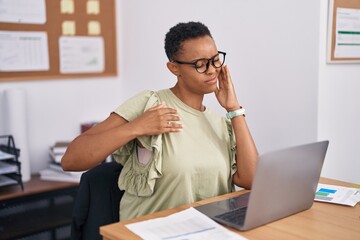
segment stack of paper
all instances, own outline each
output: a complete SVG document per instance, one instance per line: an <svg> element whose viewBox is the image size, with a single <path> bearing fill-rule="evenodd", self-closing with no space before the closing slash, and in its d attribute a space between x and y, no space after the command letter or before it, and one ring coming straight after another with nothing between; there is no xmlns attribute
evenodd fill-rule
<svg viewBox="0 0 360 240"><path fill-rule="evenodd" d="M18 169L17 165L4 162L0 162L0 174L12 173L16 173L18 170Z"/></svg>
<svg viewBox="0 0 360 240"><path fill-rule="evenodd" d="M62 170L57 170L52 168L48 168L41 171L40 172L40 178L44 180L55 181L74 182L80 182L80 179L83 172L66 172Z"/></svg>

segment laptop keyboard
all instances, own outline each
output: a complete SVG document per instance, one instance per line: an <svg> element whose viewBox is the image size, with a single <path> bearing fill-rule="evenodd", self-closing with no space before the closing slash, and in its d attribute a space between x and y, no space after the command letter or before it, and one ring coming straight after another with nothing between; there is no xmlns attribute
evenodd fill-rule
<svg viewBox="0 0 360 240"><path fill-rule="evenodd" d="M249 199L250 195L250 192L243 194L239 196L229 199L229 210L232 209L236 209L246 207L248 204Z"/></svg>
<svg viewBox="0 0 360 240"><path fill-rule="evenodd" d="M244 223L247 207L242 207L244 208L240 208L227 212L214 216L214 219L224 223L231 223L237 225L243 225Z"/></svg>

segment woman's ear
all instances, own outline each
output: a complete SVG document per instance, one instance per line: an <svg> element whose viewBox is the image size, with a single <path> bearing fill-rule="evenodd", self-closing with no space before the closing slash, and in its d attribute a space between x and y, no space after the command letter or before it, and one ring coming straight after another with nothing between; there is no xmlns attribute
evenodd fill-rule
<svg viewBox="0 0 360 240"><path fill-rule="evenodd" d="M167 67L170 71L171 72L176 76L179 76L180 74L177 64L173 62L167 62Z"/></svg>

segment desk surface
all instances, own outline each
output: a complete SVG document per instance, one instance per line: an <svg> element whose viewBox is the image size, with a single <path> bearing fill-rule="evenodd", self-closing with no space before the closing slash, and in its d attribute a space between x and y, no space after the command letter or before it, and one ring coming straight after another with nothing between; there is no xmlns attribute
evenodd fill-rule
<svg viewBox="0 0 360 240"><path fill-rule="evenodd" d="M280 220L268 224L248 231L242 232L229 228L232 231L236 232L245 237L252 240L261 239L290 239L288 240L297 239L338 239L349 240L360 239L360 203L353 207L326 203L314 202L314 204L310 209ZM118 240L123 239L130 240L141 239L125 227L126 224L154 218L167 216L171 214L185 209L192 206L198 206L210 202L216 201L230 197L240 195L248 191L240 191L216 197L198 202L159 212L133 219L100 227L100 232L104 239L113 240ZM321 178L320 182L324 183L352 187L356 186L353 184L325 178Z"/></svg>

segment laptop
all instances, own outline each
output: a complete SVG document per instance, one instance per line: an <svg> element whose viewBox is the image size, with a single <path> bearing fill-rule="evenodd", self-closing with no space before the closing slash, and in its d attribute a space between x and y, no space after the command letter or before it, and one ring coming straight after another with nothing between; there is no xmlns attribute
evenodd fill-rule
<svg viewBox="0 0 360 240"><path fill-rule="evenodd" d="M312 206L314 199L329 141L321 141L308 144L301 145L275 151L264 154L259 157L251 191L239 196L202 205L194 208L221 224L243 231L251 229L308 209Z"/></svg>

